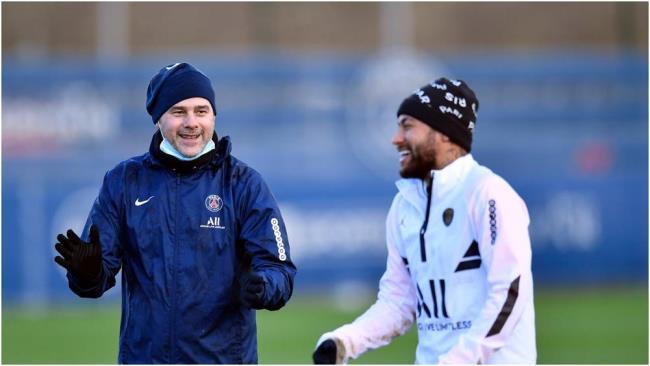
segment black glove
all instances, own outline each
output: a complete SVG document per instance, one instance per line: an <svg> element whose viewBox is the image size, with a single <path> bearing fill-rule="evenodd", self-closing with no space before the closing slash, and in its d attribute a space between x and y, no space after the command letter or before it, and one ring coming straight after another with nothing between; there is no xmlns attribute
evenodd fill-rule
<svg viewBox="0 0 650 366"><path fill-rule="evenodd" d="M255 309L260 309L264 306L262 302L265 288L264 278L256 272L249 271L251 272L244 272L240 279L240 301L244 306Z"/></svg>
<svg viewBox="0 0 650 366"><path fill-rule="evenodd" d="M336 364L337 348L336 343L331 339L327 339L319 345L312 355L314 364Z"/></svg>
<svg viewBox="0 0 650 366"><path fill-rule="evenodd" d="M95 225L91 225L89 236L90 242L88 243L81 240L73 230L67 230L67 237L61 233L57 237L58 242L55 244L55 248L61 255L54 258L55 262L63 267L80 281L82 285L87 286L94 285L98 280L102 271L102 252L99 237L99 231Z"/></svg>

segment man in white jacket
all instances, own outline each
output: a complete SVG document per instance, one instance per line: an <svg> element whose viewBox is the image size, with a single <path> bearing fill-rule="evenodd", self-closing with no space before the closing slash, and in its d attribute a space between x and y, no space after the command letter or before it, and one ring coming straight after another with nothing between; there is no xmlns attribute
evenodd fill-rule
<svg viewBox="0 0 650 366"><path fill-rule="evenodd" d="M441 78L417 90L403 101L398 110L398 130L392 141L399 152L401 180L397 181L398 192L394 199L386 220L386 230L388 254L386 270L380 281L377 302L353 322L320 336L313 357L315 363L346 363L367 351L389 344L393 338L403 334L416 322L418 330L418 344L414 362L429 364L483 364L503 363L532 364L536 362L531 246L528 232L529 216L525 203L505 180L476 162L470 153L473 133L479 104L474 93L464 81Z"/></svg>

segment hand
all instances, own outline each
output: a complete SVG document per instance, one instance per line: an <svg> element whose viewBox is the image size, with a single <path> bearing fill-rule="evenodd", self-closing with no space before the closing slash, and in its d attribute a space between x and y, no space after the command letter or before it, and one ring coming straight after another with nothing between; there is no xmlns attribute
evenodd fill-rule
<svg viewBox="0 0 650 366"><path fill-rule="evenodd" d="M337 352L337 346L333 339L327 339L321 343L312 355L314 364L336 364Z"/></svg>
<svg viewBox="0 0 650 366"><path fill-rule="evenodd" d="M252 271L250 272L244 272L240 280L240 301L244 306L255 309L260 309L264 306L262 302L265 288L264 278L257 273Z"/></svg>
<svg viewBox="0 0 650 366"><path fill-rule="evenodd" d="M91 225L89 236L91 242L85 242L81 240L73 230L67 230L67 237L61 233L57 237L58 242L55 244L55 248L60 255L54 258L55 262L63 267L70 273L80 280L85 285L91 285L95 283L100 276L102 269L102 254L99 236L99 231L95 225Z"/></svg>

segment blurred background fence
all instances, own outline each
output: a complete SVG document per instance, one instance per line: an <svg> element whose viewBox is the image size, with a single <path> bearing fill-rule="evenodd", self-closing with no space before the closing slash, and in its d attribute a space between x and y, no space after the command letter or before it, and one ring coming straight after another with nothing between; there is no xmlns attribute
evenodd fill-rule
<svg viewBox="0 0 650 366"><path fill-rule="evenodd" d="M300 301L326 296L343 309L361 309L371 299L385 264L384 219L396 190L398 155L390 143L398 104L414 89L442 75L467 81L481 102L472 153L477 160L508 180L524 199L530 211L534 277L537 289L588 288L607 297L608 289L623 286L643 289L641 329L646 341L638 363L647 363L648 191L648 111L647 4L641 3L192 3L2 3L2 298L4 326L6 309L27 308L42 312L65 303L79 302L67 288L64 273L52 262L54 236L68 228L81 229L105 172L120 161L145 152L155 129L143 106L148 79L163 65L188 60L210 76L216 92L217 132L233 139L233 154L260 171L275 194L286 219L293 257L299 269L294 296ZM121 294L116 287L100 302L115 307ZM588 357L539 358L551 362L599 361ZM3 329L3 352L6 339L14 336ZM340 324L335 322L321 326L326 330Z"/></svg>

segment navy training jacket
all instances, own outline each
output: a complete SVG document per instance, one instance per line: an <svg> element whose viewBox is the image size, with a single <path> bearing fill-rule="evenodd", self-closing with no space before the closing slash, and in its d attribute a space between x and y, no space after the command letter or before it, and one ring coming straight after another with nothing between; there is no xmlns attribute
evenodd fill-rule
<svg viewBox="0 0 650 366"><path fill-rule="evenodd" d="M289 244L284 223L275 199L258 172L230 155L231 145L228 136L218 140L215 133L216 149L194 161L183 162L159 151L162 135L158 131L154 136L148 153L122 162L106 173L103 184L90 212L82 236L86 241L91 223L98 226L103 255L103 273L96 283L84 286L72 275L68 274L69 285L72 291L82 297L98 298L115 284L115 276L122 269L122 310L119 343L118 363L257 363L257 348L255 310L239 305L238 282L239 274L252 268L265 278L264 308L271 310L280 309L291 297L296 269L290 258Z"/></svg>

